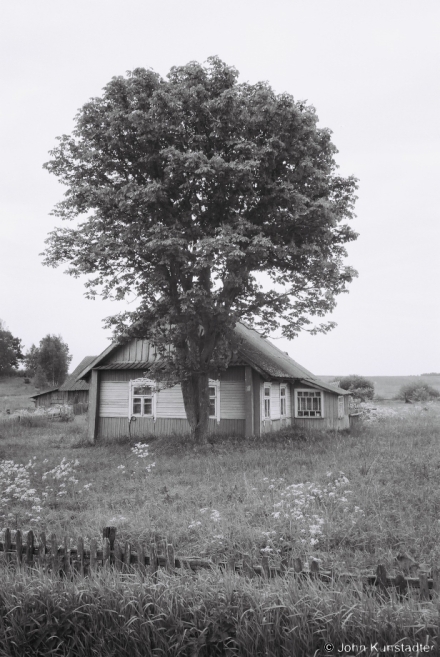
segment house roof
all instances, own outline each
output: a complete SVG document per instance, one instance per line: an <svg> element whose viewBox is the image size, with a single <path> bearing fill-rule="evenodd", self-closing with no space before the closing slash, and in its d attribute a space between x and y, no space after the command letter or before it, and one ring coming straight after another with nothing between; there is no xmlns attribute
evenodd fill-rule
<svg viewBox="0 0 440 657"><path fill-rule="evenodd" d="M53 387L31 396L31 398L35 398L47 394L57 391L64 391L62 392L74 391L89 390L89 382L78 378L80 373L96 359L96 356L86 356L75 369L67 378L61 386Z"/></svg>
<svg viewBox="0 0 440 657"><path fill-rule="evenodd" d="M293 380L340 395L347 395L348 391L322 381L316 377L308 370L294 360L285 352L281 350L257 331L246 324L240 322L236 324L235 330L241 340L238 352L239 358L250 365L268 379L273 378ZM105 363L106 359L113 351L119 347L121 343L115 342L110 345L97 357L93 359L81 369L78 365L78 379L84 379L92 369L133 369L146 370L150 366L150 362L138 361Z"/></svg>

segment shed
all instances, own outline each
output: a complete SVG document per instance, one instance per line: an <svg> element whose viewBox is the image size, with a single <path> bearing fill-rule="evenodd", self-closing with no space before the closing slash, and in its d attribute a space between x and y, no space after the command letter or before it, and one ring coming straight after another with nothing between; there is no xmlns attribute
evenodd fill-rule
<svg viewBox="0 0 440 657"><path fill-rule="evenodd" d="M49 406L59 404L87 404L89 395L89 382L83 379L78 378L79 374L95 360L97 356L89 356L84 358L71 374L67 378L61 386L51 388L31 396L37 406Z"/></svg>
<svg viewBox="0 0 440 657"><path fill-rule="evenodd" d="M216 380L210 380L210 410L209 431L227 435L250 436L279 430L292 425L322 429L347 429L349 425L348 391L323 382L252 328L239 322L235 329L241 341L237 357L225 372ZM151 434L162 435L188 432L190 428L186 416L180 384L168 387L149 378L148 370L157 357L155 349L147 340L134 338L125 343L113 343L79 373L79 380L90 380L89 407L89 440L109 439L127 436L138 438Z"/></svg>

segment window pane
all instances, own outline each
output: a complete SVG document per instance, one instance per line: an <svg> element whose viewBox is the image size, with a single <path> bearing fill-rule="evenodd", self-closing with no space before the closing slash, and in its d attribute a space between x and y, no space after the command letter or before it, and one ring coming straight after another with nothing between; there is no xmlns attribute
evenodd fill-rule
<svg viewBox="0 0 440 657"><path fill-rule="evenodd" d="M264 414L266 418L270 418L270 399L265 399L264 402Z"/></svg>
<svg viewBox="0 0 440 657"><path fill-rule="evenodd" d="M280 390L280 394L282 397L286 395L286 388L281 388Z"/></svg>
<svg viewBox="0 0 440 657"><path fill-rule="evenodd" d="M312 409L312 400L311 398L307 398L307 409L310 410Z"/></svg>
<svg viewBox="0 0 440 657"><path fill-rule="evenodd" d="M152 415L152 399L150 398L144 398L144 415Z"/></svg>
<svg viewBox="0 0 440 657"><path fill-rule="evenodd" d="M209 396L211 397L215 397L216 395L216 387L209 387Z"/></svg>
<svg viewBox="0 0 440 657"><path fill-rule="evenodd" d="M141 399L137 398L133 399L133 414L141 414Z"/></svg>
<svg viewBox="0 0 440 657"><path fill-rule="evenodd" d="M270 389L269 387L265 387L264 389L264 393L265 397L270 397Z"/></svg>
<svg viewBox="0 0 440 657"><path fill-rule="evenodd" d="M210 399L209 408L209 416L212 417L216 417L216 408L215 399Z"/></svg>
<svg viewBox="0 0 440 657"><path fill-rule="evenodd" d="M135 388L134 386L133 394L138 395L147 395L151 396L153 394L152 387L153 386L136 386Z"/></svg>

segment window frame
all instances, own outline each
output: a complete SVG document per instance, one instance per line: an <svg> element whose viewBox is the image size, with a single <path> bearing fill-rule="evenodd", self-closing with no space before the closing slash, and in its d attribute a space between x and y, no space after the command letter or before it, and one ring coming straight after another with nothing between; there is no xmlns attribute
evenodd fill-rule
<svg viewBox="0 0 440 657"><path fill-rule="evenodd" d="M270 420L272 419L271 391L272 386L272 382L263 382L262 409L262 417L263 421ZM269 403L269 415L266 415L266 399ZM265 393L266 389L270 390L269 391L269 395L267 397Z"/></svg>
<svg viewBox="0 0 440 657"><path fill-rule="evenodd" d="M141 378L129 381L129 418L144 418L156 420L157 390L157 385L155 381L147 378ZM152 388L152 395L134 395L134 387L140 387L142 386L148 386ZM144 414L144 400L150 398L152 401L152 414ZM142 400L141 413L133 413L134 398L139 398Z"/></svg>
<svg viewBox="0 0 440 657"><path fill-rule="evenodd" d="M295 419L324 419L324 391L311 388L295 388L294 392L295 412ZM299 407L299 401L298 394L303 392L312 393L319 393L320 403L320 415L312 415L314 416L306 415L299 415L300 410ZM303 410L302 412L307 412L307 410ZM313 409L309 409L309 410L313 412Z"/></svg>
<svg viewBox="0 0 440 657"><path fill-rule="evenodd" d="M209 405L211 405L211 399L215 399L215 414L213 415L209 414L209 419L215 419L219 424L220 420L220 380L215 380L209 379L208 386L210 388L215 388L215 396L209 395Z"/></svg>
<svg viewBox="0 0 440 657"><path fill-rule="evenodd" d="M279 386L280 394L280 418L283 419L287 417L287 384L285 383L280 383L280 388ZM283 401L285 406L284 410L284 414L283 411ZM284 395L282 395L282 390L284 390Z"/></svg>
<svg viewBox="0 0 440 657"><path fill-rule="evenodd" d="M344 395L338 395L338 419L343 419L345 415L345 402ZM341 412L341 408L342 406L342 410Z"/></svg>

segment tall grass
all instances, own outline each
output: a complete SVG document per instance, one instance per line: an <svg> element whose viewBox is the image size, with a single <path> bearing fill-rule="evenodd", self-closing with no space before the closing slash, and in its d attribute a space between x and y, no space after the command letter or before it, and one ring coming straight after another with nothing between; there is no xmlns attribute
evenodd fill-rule
<svg viewBox="0 0 440 657"><path fill-rule="evenodd" d="M416 410L363 427L356 434L309 433L291 431L251 440L219 439L204 448L177 437L150 441L151 460L157 464L148 474L131 450L128 440L89 446L84 442L85 426L83 417L76 417L74 423L9 428L0 442L0 457L25 464L32 458L31 484L40 498L46 487L42 474L58 466L63 459L80 461L75 474L78 490L89 486L88 493L51 497L37 518L32 516L30 502L14 504L14 517L2 521L3 525L70 536L101 537L103 526L116 525L121 540L149 540L165 537L175 545L177 553L225 557L248 553L258 562L265 550L275 564L288 549L307 561L312 555L337 568L370 571L381 561L390 569L397 551L408 552L419 561L440 563L440 500L439 405L431 405L428 411ZM343 488L334 489L342 470L348 482ZM312 491L311 499L301 498L304 491ZM290 514L279 514L286 506Z"/></svg>
<svg viewBox="0 0 440 657"><path fill-rule="evenodd" d="M438 604L434 602L421 605L413 600L402 604L395 599L384 601L366 595L358 587L326 586L311 582L299 584L289 579L257 585L233 575L188 576L179 578L162 575L158 583L134 577L126 582L110 572L90 580L55 582L41 573L33 576L5 571L0 572L0 654L10 657L61 656L129 657L151 655L178 656L207 656L228 655L278 657L326 654L322 648L327 642L334 645L333 655L344 644L369 645L377 642L380 647L395 644L405 645L418 643L434 646L438 636Z"/></svg>

